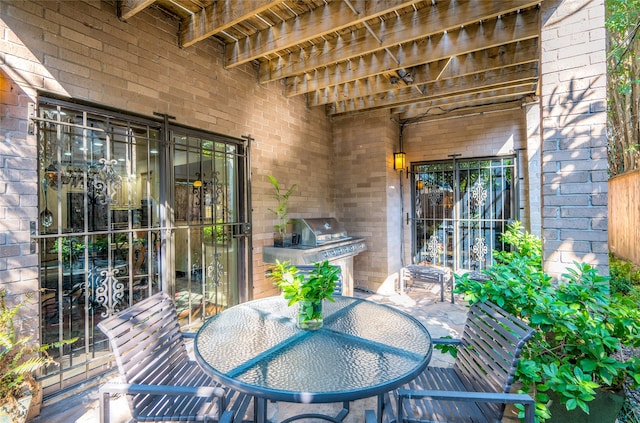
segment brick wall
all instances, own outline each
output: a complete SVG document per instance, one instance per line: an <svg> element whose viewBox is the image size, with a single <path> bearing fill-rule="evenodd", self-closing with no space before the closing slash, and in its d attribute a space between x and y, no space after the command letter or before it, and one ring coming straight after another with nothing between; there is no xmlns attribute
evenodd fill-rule
<svg viewBox="0 0 640 423"><path fill-rule="evenodd" d="M271 283L264 278L265 267L262 261L262 245L271 245L274 219L267 209L274 206L267 175L274 175L285 187L295 183L299 186L291 201L291 217L314 217L335 214L330 123L322 108L309 109L302 98L289 99L284 97L282 83L258 84L255 70L250 64L229 70L222 68L222 46L210 39L184 49L178 48L176 38L178 26L155 8L149 8L124 23L117 18L114 1L78 1L38 2L4 1L0 3L0 69L3 75L3 115L12 118L10 127L4 120L1 132L0 169L3 173L0 200L0 225L11 228L10 235L0 235L0 268L3 283L20 280L29 282L20 285L20 289L37 290L37 255L29 253L28 222L37 220L37 175L35 137L26 135L28 100L35 102L37 89L149 116L155 112L166 113L176 117L175 122L236 137L250 135L254 140L251 146L253 196L254 272L254 296L259 297L276 293ZM24 262L32 266L22 269Z"/></svg>
<svg viewBox="0 0 640 423"><path fill-rule="evenodd" d="M542 164L542 221L544 245L543 250L546 272L555 276L561 274L575 260L597 265L602 273L608 273L607 212L607 191L606 76L605 49L604 4L602 0L563 1L555 0L542 2L542 28L541 101L543 125Z"/></svg>
<svg viewBox="0 0 640 423"><path fill-rule="evenodd" d="M335 189L337 216L345 225L349 234L366 238L368 250L354 258L354 286L377 291L388 278L393 285L393 275L400 267L400 196L397 177L397 173L393 171L392 153L398 149L398 125L390 119L389 111L378 111L350 116L333 118L333 139L335 154Z"/></svg>
<svg viewBox="0 0 640 423"><path fill-rule="evenodd" d="M38 291L38 256L31 251L30 232L30 223L38 213L37 181L36 168L36 152L35 137L27 135L27 121L25 112L30 99L20 87L8 79L4 74L0 73L0 288L7 288L7 305L11 306L25 300L26 296ZM34 331L38 327L39 321L37 317L39 308L37 302L31 301L23 306L22 313L25 318L15 322L18 331Z"/></svg>

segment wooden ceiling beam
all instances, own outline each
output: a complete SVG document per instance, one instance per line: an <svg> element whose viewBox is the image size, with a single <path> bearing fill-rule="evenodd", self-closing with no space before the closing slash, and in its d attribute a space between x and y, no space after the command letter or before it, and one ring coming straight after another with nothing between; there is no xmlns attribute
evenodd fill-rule
<svg viewBox="0 0 640 423"><path fill-rule="evenodd" d="M492 92L488 92L438 100L422 103L417 103L407 106L403 106L391 109L391 114L397 116L400 121L423 118L436 114L440 115L447 114L448 117L452 111L472 108L475 110L479 107L504 103L525 99L534 95L527 87L516 87L497 90Z"/></svg>
<svg viewBox="0 0 640 423"><path fill-rule="evenodd" d="M390 83L390 77L380 74L374 76L328 87L316 90L309 95L308 106L314 106L326 104L344 100L348 98L362 97L364 94L357 95L363 92L363 88L366 87L365 95L378 94L398 88ZM414 79L421 82L421 84L431 81L435 81L445 68L449 60L441 60L436 62L423 65L413 68L409 71L415 73ZM405 86L413 86L419 84L405 84ZM396 76L396 72L392 73Z"/></svg>
<svg viewBox="0 0 640 423"><path fill-rule="evenodd" d="M305 80L318 79L318 87L321 88L371 76L381 72L387 72L419 65L475 51L538 37L539 33L538 13L529 13L525 16L518 15L497 19L478 25L468 26L461 30L438 34L430 37L361 56L356 59L327 65L319 68L320 75L304 73L298 75L294 69L287 73L280 72L277 60L260 63L259 80L262 83L283 78L296 78L291 83L296 86ZM393 57L401 57L401 64L396 63Z"/></svg>
<svg viewBox="0 0 640 423"><path fill-rule="evenodd" d="M117 10L119 19L125 21L129 19L139 12L152 5L156 0L118 0L117 6Z"/></svg>
<svg viewBox="0 0 640 423"><path fill-rule="evenodd" d="M390 12L396 9L414 4L418 0L389 0L374 2L367 0L351 0L348 5L345 1L331 2L312 11L247 37L234 43L227 44L225 48L225 67L229 68L243 64L262 57L282 51L323 36L349 27ZM352 9L356 9L357 15Z"/></svg>
<svg viewBox="0 0 640 423"><path fill-rule="evenodd" d="M483 105L520 99L531 95L531 90L526 87L508 87L489 92L475 93L459 96L428 101L428 102L410 104L403 106L395 107L390 110L391 114L398 116L400 120L404 120L422 115L426 115L429 111L436 109L445 110L453 110L457 108L467 107L477 105ZM379 106L366 109L355 110L358 112L364 112L379 109L389 109L389 106ZM335 110L330 109L328 113L333 116L350 112L343 112L335 113ZM422 110L422 113L414 112L418 110Z"/></svg>
<svg viewBox="0 0 640 423"><path fill-rule="evenodd" d="M255 15L263 12L283 2L285 0L254 0L248 1L226 0L215 1L210 5L205 8L199 13L194 14L190 17L183 20L182 24L182 28L179 35L179 42L182 47L188 47L208 37L213 36Z"/></svg>
<svg viewBox="0 0 640 423"><path fill-rule="evenodd" d="M406 45L433 36L440 36L445 32L457 33L463 28L476 26L479 21L495 22L497 16L507 12L505 5L509 5L509 10L515 6L531 5L531 0L521 0L504 2L475 0L470 2L439 3L435 6L422 9L412 14L403 15L392 21L386 21L377 25L385 29L377 32L384 34L381 44L363 28L352 32L350 38L341 37L326 39L322 45L307 47L261 64L260 81L265 82L293 76L321 67L329 66L334 63L341 62L367 56L383 49L393 49L400 45ZM538 15L537 8L522 13L522 15Z"/></svg>
<svg viewBox="0 0 640 423"><path fill-rule="evenodd" d="M422 95L410 88L404 88L376 95L346 100L337 102L334 109L340 113L355 111L364 108L397 107L398 105L459 96L474 93L479 93L493 91L507 87L529 86L533 90L538 76L537 64L529 64L523 69L519 66L473 75L425 84L421 87Z"/></svg>
<svg viewBox="0 0 640 423"><path fill-rule="evenodd" d="M450 59L403 69L411 74L414 82L404 85L409 86L421 85L428 82L479 73L501 68L507 66L512 66L535 62L539 61L538 44L537 39L531 39L520 42L512 43L494 48L477 51L459 56L455 56ZM309 106L326 104L342 100L351 97L359 97L360 89L352 89L363 86L363 79L314 90L309 96ZM393 86L388 78L375 78L375 83L371 83L374 77L364 78L368 81L366 85L370 91L369 94L376 94L397 89L399 86ZM289 96L301 94L305 92L301 87L291 87L288 80L285 89L285 94ZM316 85L316 80L306 81L307 88L312 85Z"/></svg>
<svg viewBox="0 0 640 423"><path fill-rule="evenodd" d="M413 117L409 117L410 113L404 114L395 113L393 117L404 123L415 122L423 122L441 119L450 119L463 116L489 114L523 107L521 102L525 101L526 95L515 94L498 97L494 103L491 103L481 99L453 104L450 109L446 106L433 108L435 107L424 108L422 113L418 113Z"/></svg>

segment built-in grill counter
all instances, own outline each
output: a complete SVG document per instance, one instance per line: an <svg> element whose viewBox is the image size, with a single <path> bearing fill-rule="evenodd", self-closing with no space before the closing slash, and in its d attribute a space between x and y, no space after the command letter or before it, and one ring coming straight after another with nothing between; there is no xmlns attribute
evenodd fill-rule
<svg viewBox="0 0 640 423"><path fill-rule="evenodd" d="M267 263L273 263L277 261L287 261L295 265L308 265L327 260L333 265L337 265L341 267L343 289L343 295L353 295L353 257L367 249L364 239L349 236L342 224L334 218L312 218L308 219L297 219L293 221L294 232L298 241L297 245L285 248L277 247L263 247L263 261Z"/></svg>

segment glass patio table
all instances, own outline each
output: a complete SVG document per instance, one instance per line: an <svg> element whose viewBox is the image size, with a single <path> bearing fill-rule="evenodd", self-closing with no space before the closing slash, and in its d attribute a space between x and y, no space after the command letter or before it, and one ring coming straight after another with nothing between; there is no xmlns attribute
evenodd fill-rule
<svg viewBox="0 0 640 423"><path fill-rule="evenodd" d="M297 305L289 307L281 295L244 303L230 308L208 320L197 332L194 344L196 359L211 376L223 384L254 397L254 420L259 423L267 422L267 401L277 401L303 403L343 403L343 409L335 416L305 414L287 418L283 423L305 418L314 417L333 422L341 422L349 411L349 401L377 396L377 415L380 422L385 393L415 378L429 363L432 352L432 342L428 331L420 322L408 314L389 306L354 297L336 296L335 302L323 301L324 326L316 331L301 330L296 325Z"/></svg>

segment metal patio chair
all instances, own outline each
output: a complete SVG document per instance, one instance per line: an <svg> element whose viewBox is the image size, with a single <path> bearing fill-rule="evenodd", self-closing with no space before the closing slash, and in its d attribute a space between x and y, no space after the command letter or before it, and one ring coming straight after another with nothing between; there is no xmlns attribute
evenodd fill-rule
<svg viewBox="0 0 640 423"><path fill-rule="evenodd" d="M251 401L251 397L220 385L207 375L194 360L189 358L183 335L179 327L176 310L172 299L164 293L158 293L98 323L99 329L106 334L112 347L122 383L107 383L100 388L100 423L109 423L109 399L112 394L126 394L133 421L177 421L230 423L241 421Z"/></svg>
<svg viewBox="0 0 640 423"><path fill-rule="evenodd" d="M463 423L500 422L502 418L507 404L523 404L525 408L525 423L533 423L535 402L529 395L509 393L523 346L534 335L534 330L523 322L494 304L488 303L477 303L470 307L461 339L433 339L434 344L457 344L458 354L452 367L444 368L430 366L413 381L392 392L391 396L387 396L383 413L384 421L395 421L399 423L438 422ZM366 423L375 422L377 418L372 410L366 410L365 415ZM392 395L395 401L391 402Z"/></svg>

